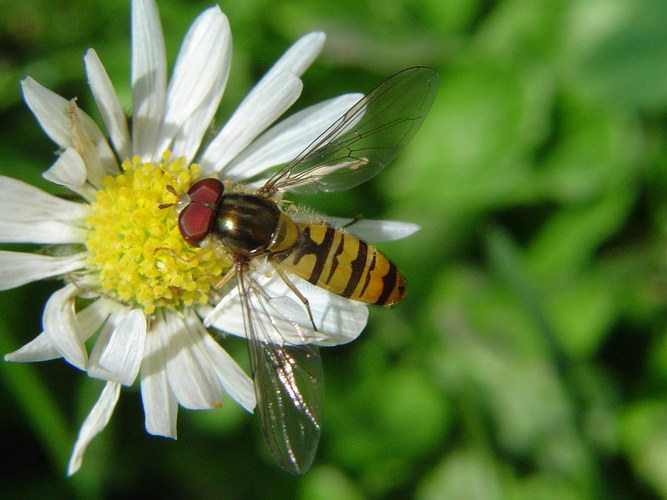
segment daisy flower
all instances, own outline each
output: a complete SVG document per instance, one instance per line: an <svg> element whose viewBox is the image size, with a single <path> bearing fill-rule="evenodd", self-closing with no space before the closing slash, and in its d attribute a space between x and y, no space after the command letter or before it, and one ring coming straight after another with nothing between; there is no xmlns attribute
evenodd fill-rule
<svg viewBox="0 0 667 500"><path fill-rule="evenodd" d="M297 100L302 87L300 77L322 49L325 37L320 31L308 34L293 44L249 93L216 136L207 145L201 145L225 90L231 60L231 36L228 20L217 6L204 11L187 31L168 83L164 40L154 0L133 0L131 18L132 54L131 60L132 114L129 124L109 77L93 49L84 56L87 78L105 128L105 133L75 102L58 96L29 77L22 82L24 99L45 132L60 148L56 161L42 176L77 195L79 202L54 196L17 180L0 176L0 242L44 244L44 253L0 251L0 289L8 289L45 278L62 277L65 285L48 299L42 317L43 332L22 348L4 357L11 362L34 362L60 358L106 384L81 428L68 465L69 476L79 470L87 445L109 423L123 386L132 386L139 375L146 430L151 434L176 438L177 408L200 409L220 408L223 392L251 413L256 404L252 381L203 326L202 316L215 311L209 325L223 332L245 336L236 288L222 298L213 286L233 263L213 254L187 261L196 251L182 239L174 212L159 207L174 201L166 186L183 192L198 178L215 175L239 184L293 158L362 96L358 94L344 95L302 110L261 134ZM295 285L307 294L318 331L312 342L332 346L358 337L367 320L367 307L297 281ZM416 230L411 224L367 222L358 229L377 241L400 238ZM257 278L272 296L290 295L283 281L268 273Z"/></svg>

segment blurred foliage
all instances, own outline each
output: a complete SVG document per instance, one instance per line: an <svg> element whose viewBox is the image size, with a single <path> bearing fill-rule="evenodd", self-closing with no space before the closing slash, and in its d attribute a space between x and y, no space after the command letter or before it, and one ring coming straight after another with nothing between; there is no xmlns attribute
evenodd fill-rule
<svg viewBox="0 0 667 500"><path fill-rule="evenodd" d="M30 365L0 364L3 397L1 497L124 497L251 498L255 497L321 499L401 496L423 498L667 498L667 221L665 123L667 108L667 34L662 0L533 0L278 1L226 0L220 4L230 20L234 38L233 70L218 120L221 124L255 81L299 34L318 28L329 33L325 52L304 77L305 87L298 108L344 92L369 90L390 73L411 65L431 65L441 73L441 87L433 109L419 134L385 174L348 193L299 200L331 215L410 220L424 227L414 238L380 246L407 275L411 293L400 307L372 311L369 327L357 343L325 350L326 402L323 438L315 466L305 477L292 478L276 468L265 449L256 420L231 404L216 412L180 411L178 442L146 436L138 391L125 390L110 426L91 445L80 473L66 480L65 465L78 428L100 389L64 363ZM46 138L21 100L19 80L28 75L94 113L82 66L84 49L95 47L129 110L129 6L122 1L61 0L0 1L0 168L2 173L53 190L39 175L52 163L55 146ZM3 293L0 350L7 353L39 334L41 307L56 283L40 283ZM158 1L171 61L189 24L210 2ZM225 347L244 363L243 341L225 340Z"/></svg>

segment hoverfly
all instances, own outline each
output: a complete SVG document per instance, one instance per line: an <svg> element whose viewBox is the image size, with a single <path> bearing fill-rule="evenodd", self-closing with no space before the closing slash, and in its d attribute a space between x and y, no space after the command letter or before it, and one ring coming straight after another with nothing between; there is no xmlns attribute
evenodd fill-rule
<svg viewBox="0 0 667 500"><path fill-rule="evenodd" d="M320 438L321 364L318 348L308 341L317 329L307 300L288 278L294 275L330 292L352 300L379 305L390 305L401 301L406 291L404 279L392 262L365 242L323 221L296 222L282 207L278 194L284 191L302 193L339 191L353 187L378 174L417 132L431 106L437 89L438 74L428 67L413 67L391 76L360 100L295 158L278 171L253 193L211 177L196 181L185 194L172 193L178 196L179 228L184 239L192 246L221 250L233 258L233 267L217 286L236 276L261 423L265 440L277 462L291 474L304 474L312 464ZM254 276L251 267L260 258L264 258L302 303L309 316L313 331L305 331L302 324L292 323L291 330L298 342L289 341L284 334L285 323L290 328L290 312L278 311L276 305L290 309L299 305L290 299L273 303Z"/></svg>

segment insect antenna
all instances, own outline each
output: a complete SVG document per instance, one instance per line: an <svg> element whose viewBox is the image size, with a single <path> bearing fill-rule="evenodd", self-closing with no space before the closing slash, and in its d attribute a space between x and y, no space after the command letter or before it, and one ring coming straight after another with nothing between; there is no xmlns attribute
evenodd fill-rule
<svg viewBox="0 0 667 500"><path fill-rule="evenodd" d="M181 199L182 199L183 195L177 192L176 191L171 185L167 185L166 188L167 191L177 197L177 201L176 202L161 204L157 207L160 209L165 209L171 207L176 206Z"/></svg>

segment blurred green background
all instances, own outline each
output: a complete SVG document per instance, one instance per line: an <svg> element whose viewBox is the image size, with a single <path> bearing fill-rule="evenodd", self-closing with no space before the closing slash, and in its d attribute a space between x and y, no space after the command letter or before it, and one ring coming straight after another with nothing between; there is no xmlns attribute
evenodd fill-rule
<svg viewBox="0 0 667 500"><path fill-rule="evenodd" d="M66 480L65 466L79 427L102 386L61 362L26 365L1 363L0 497L133 497L354 499L394 497L439 498L667 498L667 244L665 120L667 116L667 7L662 0L554 0L266 1L228 0L220 3L230 20L234 42L232 72L217 122L222 123L254 83L291 42L307 31L321 28L329 34L325 51L304 77L304 93L294 110L347 91L366 92L388 75L410 65L431 65L441 73L441 87L430 115L412 143L382 175L351 192L303 198L298 201L333 215L405 220L421 224L423 231L406 240L380 246L406 274L411 291L403 304L387 310L373 309L367 329L357 342L323 351L326 381L324 431L317 461L309 474L297 479L279 471L266 451L257 420L230 403L218 412L179 411L178 442L146 435L138 390L125 390L109 427L90 446L81 472ZM28 75L94 114L81 59L86 48L95 47L129 110L129 6L125 1L57 0L0 1L0 172L55 192L39 175L53 162L56 146L45 136L22 101L18 81ZM2 293L0 352L10 352L39 334L42 304L59 284L49 281ZM171 62L189 23L210 3L158 0ZM245 364L245 343L228 339L224 347Z"/></svg>

